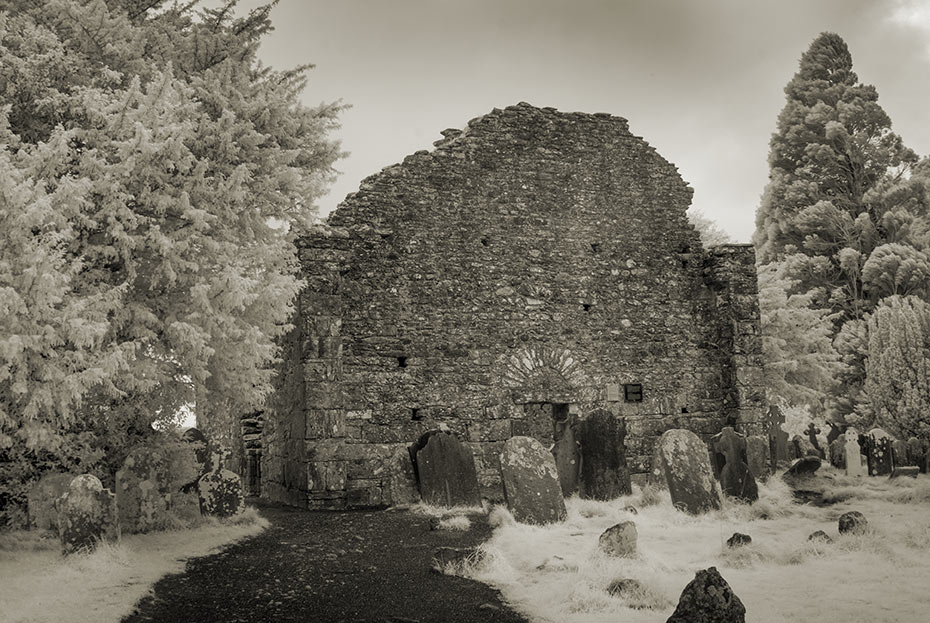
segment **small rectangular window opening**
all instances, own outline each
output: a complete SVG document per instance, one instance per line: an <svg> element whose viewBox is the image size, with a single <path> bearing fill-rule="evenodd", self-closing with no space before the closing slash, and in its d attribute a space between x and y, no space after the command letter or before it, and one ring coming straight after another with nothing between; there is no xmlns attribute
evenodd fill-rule
<svg viewBox="0 0 930 623"><path fill-rule="evenodd" d="M414 421L421 421L422 417L419 412L419 408L411 408L411 420Z"/></svg>
<svg viewBox="0 0 930 623"><path fill-rule="evenodd" d="M405 356L398 356L397 359L398 367L403 368L407 367L407 357Z"/></svg>
<svg viewBox="0 0 930 623"><path fill-rule="evenodd" d="M625 402L642 402L642 384L624 384L624 398Z"/></svg>

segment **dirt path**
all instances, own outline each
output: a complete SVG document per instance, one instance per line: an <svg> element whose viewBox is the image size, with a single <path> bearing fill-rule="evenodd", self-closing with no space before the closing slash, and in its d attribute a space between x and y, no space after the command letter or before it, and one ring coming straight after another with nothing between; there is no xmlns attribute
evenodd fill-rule
<svg viewBox="0 0 930 623"><path fill-rule="evenodd" d="M497 590L469 580L439 574L431 569L433 551L440 546L469 547L482 541L491 533L483 518L475 518L469 532L429 531L429 518L400 511L343 512L307 512L280 506L260 505L261 512L273 525L257 536L234 545L222 553L189 561L184 574L169 576L156 583L154 596L145 598L123 623L148 621L193 622L255 622L262 621L314 623L423 623L437 621L523 623L527 621L502 604Z"/></svg>

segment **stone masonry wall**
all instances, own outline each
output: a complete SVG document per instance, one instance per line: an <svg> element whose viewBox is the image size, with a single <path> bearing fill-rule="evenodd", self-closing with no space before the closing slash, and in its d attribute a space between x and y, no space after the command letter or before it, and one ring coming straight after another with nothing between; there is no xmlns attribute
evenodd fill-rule
<svg viewBox="0 0 930 623"><path fill-rule="evenodd" d="M565 411L580 417L602 408L627 419L627 457L633 474L648 471L654 440L670 427L686 427L707 438L731 421L748 426L759 416L761 367L752 247L728 246L705 251L685 214L692 194L673 166L629 130L625 120L605 114L562 113L521 104L472 120L464 130L446 130L433 151L421 151L363 181L318 230L298 242L307 287L301 295L296 327L287 340L277 394L264 415L261 493L266 497L316 509L373 506L415 501L417 494L406 446L431 429L445 428L459 435L473 451L484 495L500 499L498 454L504 439L526 433L552 444L552 417ZM624 384L641 384L642 402L625 402Z"/></svg>

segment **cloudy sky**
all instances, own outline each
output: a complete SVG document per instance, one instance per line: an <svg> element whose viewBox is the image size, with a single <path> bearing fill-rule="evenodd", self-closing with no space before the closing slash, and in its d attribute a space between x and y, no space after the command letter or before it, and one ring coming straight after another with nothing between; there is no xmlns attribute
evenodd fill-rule
<svg viewBox="0 0 930 623"><path fill-rule="evenodd" d="M309 105L340 100L352 107L342 114L341 141L349 155L336 166L342 173L329 195L317 202L322 215L330 212L365 177L419 149L429 149L445 127L462 128L468 120L521 101L566 111L607 112L629 119L631 130L655 146L695 189L693 203L738 241L748 242L754 227L754 214L767 178L768 142L784 100L783 87L796 71L799 57L822 30L839 33L849 45L860 81L877 86L879 101L908 145L924 156L930 152L930 0L468 0L282 0L271 15L276 29L264 42L260 55L264 62L278 68L315 63L304 98ZM241 0L240 13L260 3L256 0Z"/></svg>

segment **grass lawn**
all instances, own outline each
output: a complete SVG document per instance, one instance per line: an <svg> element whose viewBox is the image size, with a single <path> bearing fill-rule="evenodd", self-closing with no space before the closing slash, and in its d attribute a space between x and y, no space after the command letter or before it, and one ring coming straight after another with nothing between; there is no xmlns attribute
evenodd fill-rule
<svg viewBox="0 0 930 623"><path fill-rule="evenodd" d="M269 524L252 509L247 509L245 513L225 521L207 519L200 525L191 529L124 536L118 544L103 544L94 552L62 557L57 534L32 531L0 534L0 619L6 623L81 623L115 623L132 611L134 605L164 575L183 571L185 559L212 553L239 539L259 533Z"/></svg>
<svg viewBox="0 0 930 623"><path fill-rule="evenodd" d="M795 503L787 486L777 477L760 486L760 500L751 506L727 502L724 509L695 518L674 509L666 492L635 490L633 495L605 503L569 498L567 521L543 527L516 524L503 507L494 508L491 518L498 524L490 541L483 546L484 559L458 572L501 589L506 602L535 622L663 622L671 615L683 588L699 569L715 566L747 608L747 620L756 623L802 620L825 622L871 621L926 621L930 610L930 476L889 480L885 478L851 479L827 466L803 488L820 490L833 505L820 507ZM638 556L633 559L608 558L597 550L598 537L605 529L623 520L634 520L638 533ZM837 519L849 509L864 513L872 531L864 536L838 535ZM612 580L631 577L642 582L646 590L629 598L613 597L605 590ZM735 531L751 535L752 545L730 550L725 542ZM832 544L810 542L807 535L821 529L835 539ZM622 509L631 505L638 509L636 516Z"/></svg>

